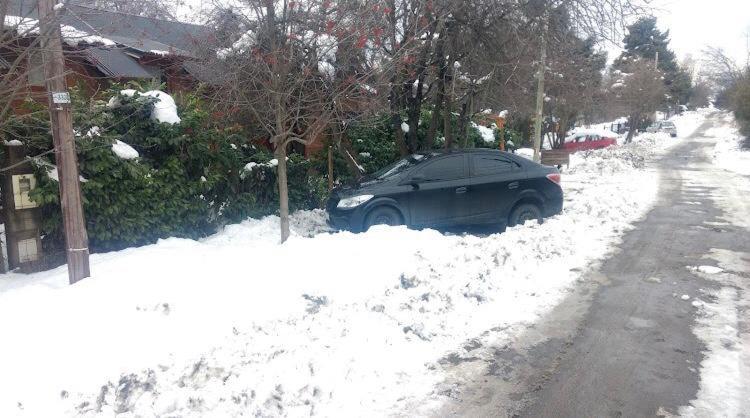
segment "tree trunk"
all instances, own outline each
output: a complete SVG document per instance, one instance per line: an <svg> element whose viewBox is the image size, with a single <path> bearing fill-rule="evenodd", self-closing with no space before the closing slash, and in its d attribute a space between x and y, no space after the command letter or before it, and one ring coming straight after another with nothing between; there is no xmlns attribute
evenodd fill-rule
<svg viewBox="0 0 750 418"><path fill-rule="evenodd" d="M439 82L438 91L435 92L435 98L433 103L433 107L430 125L427 135L426 140L427 147L431 149L435 142L437 130L438 125L442 125L442 105L444 97L442 90L444 90L444 82Z"/></svg>
<svg viewBox="0 0 750 418"><path fill-rule="evenodd" d="M561 148L564 142L567 131L568 124L570 123L570 117L566 112L560 122L559 129L559 133L556 142L553 147L554 149Z"/></svg>
<svg viewBox="0 0 750 418"><path fill-rule="evenodd" d="M345 161L350 172L355 179L359 179L362 178L363 174L359 164L354 156L354 151L349 140L343 132L334 133L334 140L337 150Z"/></svg>
<svg viewBox="0 0 750 418"><path fill-rule="evenodd" d="M394 70L394 74L391 78L391 91L389 97L391 116L391 121L394 131L394 138L397 146L402 157L409 155L409 151L404 133L402 129L402 125L403 121L400 113L403 102L403 94L401 84L397 82L397 77Z"/></svg>
<svg viewBox="0 0 750 418"><path fill-rule="evenodd" d="M442 106L445 95L445 85L446 65L445 46L446 30L443 23L444 21L441 17L438 22L438 30L439 36L436 45L436 55L438 58L437 67L438 73L436 79L437 87L434 93L434 97L431 121L426 140L427 147L431 149L434 143L438 126L442 123Z"/></svg>
<svg viewBox="0 0 750 418"><path fill-rule="evenodd" d="M467 148L469 144L468 143L468 134L470 122L471 115L473 112L473 108L474 92L473 87L470 87L465 101L462 107L461 112L459 116L458 127L459 136L460 134L462 136L461 140L461 144L462 148Z"/></svg>
<svg viewBox="0 0 750 418"><path fill-rule="evenodd" d="M449 90L445 96L445 108L443 121L444 125L443 131L445 139L445 148L449 149L453 148L454 137L453 133L452 120L453 103L452 98L452 92ZM447 71L450 72L450 69Z"/></svg>
<svg viewBox="0 0 750 418"><path fill-rule="evenodd" d="M283 243L290 237L289 214L289 202L288 191L286 151L286 141L281 141L276 145L275 156L278 160L277 171L277 176L279 195L279 210L281 234L281 242Z"/></svg>
<svg viewBox="0 0 750 418"><path fill-rule="evenodd" d="M543 115L544 99L545 95L544 90L546 65L547 45L547 35L549 20L548 12L545 9L542 32L540 38L540 59L538 68L537 79L536 105L534 127L534 136L533 140L534 156L533 158L535 162L540 162L541 157L540 152L542 137L542 129Z"/></svg>
<svg viewBox="0 0 750 418"><path fill-rule="evenodd" d="M400 114L403 104L403 93L398 72L398 65L395 65L391 70L389 100L391 116L391 121L394 131L394 136L396 144L402 157L409 155L409 151L401 128L402 120ZM397 23L396 18L396 12L397 8L395 0L387 0L389 12L387 17L390 25L390 31L389 35L394 55L400 48L397 40L396 27Z"/></svg>
<svg viewBox="0 0 750 418"><path fill-rule="evenodd" d="M626 138L626 143L631 143L635 133L637 129L637 125L639 118L637 115L633 115L630 119L630 129Z"/></svg>

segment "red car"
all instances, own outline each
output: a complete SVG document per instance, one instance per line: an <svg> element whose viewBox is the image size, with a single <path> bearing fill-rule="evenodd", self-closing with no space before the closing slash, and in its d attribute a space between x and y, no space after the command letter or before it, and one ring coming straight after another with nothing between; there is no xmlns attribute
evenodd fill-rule
<svg viewBox="0 0 750 418"><path fill-rule="evenodd" d="M617 140L613 137L600 136L600 134L592 133L578 133L566 139L566 141L563 145L563 149L573 152L585 150L605 148L612 145L617 145Z"/></svg>

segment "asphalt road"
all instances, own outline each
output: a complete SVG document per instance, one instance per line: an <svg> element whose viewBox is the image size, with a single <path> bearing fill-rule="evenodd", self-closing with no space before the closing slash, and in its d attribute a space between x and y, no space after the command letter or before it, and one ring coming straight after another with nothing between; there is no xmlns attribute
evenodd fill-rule
<svg viewBox="0 0 750 418"><path fill-rule="evenodd" d="M696 308L679 296L704 294L706 290L717 289L723 285L689 270L687 266L718 264L708 256L718 249L736 254L740 265L733 270L734 278L746 284L750 282L750 204L748 179L714 166L709 158L716 139L706 135L709 129L724 123L718 113L711 117L693 134L651 165L659 172L660 188L658 201L644 219L625 235L618 252L589 273L570 297L544 320L511 343L495 348L491 361L479 369L484 371L457 389L458 395L439 412L439 416L614 417L672 416L698 396L701 381L700 368L706 346L695 334ZM749 314L745 311L740 320L746 342L750 333ZM748 287L736 287L745 304L749 299ZM727 416L715 410L716 416Z"/></svg>

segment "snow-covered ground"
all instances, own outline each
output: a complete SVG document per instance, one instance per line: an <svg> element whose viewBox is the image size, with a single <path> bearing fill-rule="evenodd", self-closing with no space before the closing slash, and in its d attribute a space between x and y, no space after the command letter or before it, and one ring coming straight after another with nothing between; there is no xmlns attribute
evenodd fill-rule
<svg viewBox="0 0 750 418"><path fill-rule="evenodd" d="M745 175L750 175L750 150L741 148L741 144L744 139L740 134L733 116L729 113L725 113L721 117L723 121L722 125L711 128L706 133L707 136L716 138L717 142L712 156L715 164L723 169Z"/></svg>
<svg viewBox="0 0 750 418"><path fill-rule="evenodd" d="M699 295L689 295L697 312L694 333L704 345L703 358L698 366L700 385L696 398L678 410L678 415L684 417L745 417L750 413L750 386L746 383L750 372L750 337L747 313L750 309L750 284L748 280L750 253L745 249L736 249L713 248L708 254L702 255L708 265L686 266L695 274L715 284L714 289L702 289ZM686 182L687 187L700 187L711 191L706 193L722 213L715 221L705 222L706 226L730 228L750 232L750 223L746 215L750 210L750 202L742 196L750 194L750 152L741 150L740 145L742 139L737 130L733 115L725 112L716 112L711 115L715 123L698 140L712 146L701 148L710 170L704 170L700 176L690 175Z"/></svg>
<svg viewBox="0 0 750 418"><path fill-rule="evenodd" d="M65 267L33 275L9 274L0 277L0 416L44 416L133 414L137 416L333 415L378 416L411 410L430 396L444 377L439 360L471 338L505 339L514 325L534 323L564 298L589 264L606 256L627 229L649 209L657 192L656 173L647 169L648 157L677 141L661 135L642 135L634 144L576 154L562 179L566 194L564 212L542 224L513 228L502 234L444 234L431 230L414 231L401 227L378 227L364 234L328 231L323 211L299 212L292 217L293 236L286 244L278 245L278 218L270 217L229 226L218 234L199 241L171 238L148 246L92 256L92 277L68 287ZM703 116L696 114L692 123L697 126Z"/></svg>

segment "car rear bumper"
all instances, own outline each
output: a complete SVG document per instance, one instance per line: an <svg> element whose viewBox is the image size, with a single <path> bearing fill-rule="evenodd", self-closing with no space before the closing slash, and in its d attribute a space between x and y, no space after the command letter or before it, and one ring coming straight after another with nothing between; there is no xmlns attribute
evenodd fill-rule
<svg viewBox="0 0 750 418"><path fill-rule="evenodd" d="M549 217L554 216L561 213L563 208L563 201L562 196L558 200L556 199L552 201L548 202L544 209L544 217Z"/></svg>
<svg viewBox="0 0 750 418"><path fill-rule="evenodd" d="M549 217L554 216L561 213L563 208L564 196L563 190L561 186L557 186L553 189L548 189L545 195L546 198L543 209L543 217Z"/></svg>

